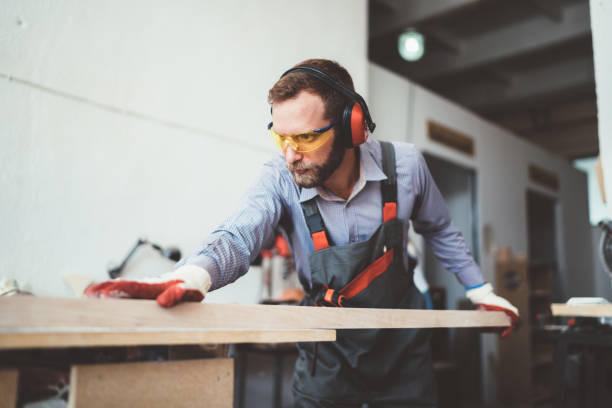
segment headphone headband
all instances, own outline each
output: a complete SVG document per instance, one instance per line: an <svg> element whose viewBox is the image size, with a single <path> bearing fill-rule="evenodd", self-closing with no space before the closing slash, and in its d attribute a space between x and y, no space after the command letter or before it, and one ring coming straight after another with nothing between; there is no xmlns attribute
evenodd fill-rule
<svg viewBox="0 0 612 408"><path fill-rule="evenodd" d="M324 72L316 68L308 66L298 66L285 71L281 76L281 78L291 73L298 72L303 72L316 78L327 84L329 86L360 105L364 113L364 118L367 124L369 131L373 132L376 126L371 117L366 103L362 97L357 93L351 90Z"/></svg>

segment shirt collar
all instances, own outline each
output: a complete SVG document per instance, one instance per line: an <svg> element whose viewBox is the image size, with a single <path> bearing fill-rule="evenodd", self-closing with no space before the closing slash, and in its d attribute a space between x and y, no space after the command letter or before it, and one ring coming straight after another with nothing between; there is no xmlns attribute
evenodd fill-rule
<svg viewBox="0 0 612 408"><path fill-rule="evenodd" d="M364 187L366 182L371 181L379 181L388 179L374 158L372 152L364 145L360 145L360 177L355 186L353 194L351 194L351 198L356 195L356 193ZM303 188L301 189L299 201L302 203L322 194L319 188L314 187L312 188Z"/></svg>

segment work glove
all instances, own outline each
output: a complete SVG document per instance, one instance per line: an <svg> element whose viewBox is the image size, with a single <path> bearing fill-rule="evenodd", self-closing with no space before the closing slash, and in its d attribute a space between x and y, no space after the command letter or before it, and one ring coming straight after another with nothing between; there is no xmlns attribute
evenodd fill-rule
<svg viewBox="0 0 612 408"><path fill-rule="evenodd" d="M505 299L497 295L493 292L493 288L490 283L486 283L483 285L466 291L466 295L480 310L501 311L505 312L511 319L511 325L503 330L500 334L501 339L510 335L520 321L518 309Z"/></svg>
<svg viewBox="0 0 612 408"><path fill-rule="evenodd" d="M202 301L211 285L210 274L204 269L195 265L184 265L171 272L164 274L159 277L130 280L118 278L89 286L84 293L86 297L156 299L159 306L170 307L182 301L193 301L198 302Z"/></svg>

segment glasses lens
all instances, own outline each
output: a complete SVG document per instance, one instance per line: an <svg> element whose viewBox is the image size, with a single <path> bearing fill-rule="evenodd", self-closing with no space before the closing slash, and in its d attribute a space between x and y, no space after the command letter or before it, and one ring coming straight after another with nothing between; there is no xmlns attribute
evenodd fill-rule
<svg viewBox="0 0 612 408"><path fill-rule="evenodd" d="M279 134L270 127L270 133L276 145L283 151L289 146L290 146L297 152L303 153L313 151L320 147L328 140L331 135L331 129L321 133L315 132L308 132L296 135L290 135L288 136Z"/></svg>
<svg viewBox="0 0 612 408"><path fill-rule="evenodd" d="M331 134L330 130L322 133L310 132L294 136L298 145L298 152L308 152L316 150L326 142Z"/></svg>
<svg viewBox="0 0 612 408"><path fill-rule="evenodd" d="M274 142L280 149L284 151L285 150L287 146L291 146L294 150L298 151L298 146L294 141L292 136L285 136L277 133L272 129L270 129L270 133L272 137Z"/></svg>

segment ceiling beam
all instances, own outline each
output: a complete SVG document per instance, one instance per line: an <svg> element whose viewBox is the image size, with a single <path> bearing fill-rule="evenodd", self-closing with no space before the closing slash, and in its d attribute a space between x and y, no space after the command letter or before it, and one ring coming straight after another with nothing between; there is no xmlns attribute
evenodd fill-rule
<svg viewBox="0 0 612 408"><path fill-rule="evenodd" d="M561 21L562 17L562 8L559 0L529 0L535 7L554 21Z"/></svg>
<svg viewBox="0 0 612 408"><path fill-rule="evenodd" d="M534 16L508 26L503 26L495 30L462 41L461 54L439 53L426 54L419 62L402 64L402 74L418 82L429 81L438 77L461 72L470 69L488 66L504 60L559 44L575 38L588 35L590 31L589 2L584 2L577 4L572 4L563 8L561 21L555 22L545 16Z"/></svg>
<svg viewBox="0 0 612 408"><path fill-rule="evenodd" d="M488 83L476 84L470 84L448 92L442 92L445 96L481 113L492 112L500 108L515 104L522 103L526 100L533 99L546 95L594 85L594 69L592 59L584 57L530 71L524 74L514 76L514 79L509 86L502 86L498 83L492 85Z"/></svg>
<svg viewBox="0 0 612 408"><path fill-rule="evenodd" d="M561 146L566 145L571 145L578 141L586 144L594 142L597 146L597 136L598 126L597 121L590 121L574 126L570 126L560 129L554 129L546 130L526 136L527 139L535 143L550 146L557 145Z"/></svg>
<svg viewBox="0 0 612 408"><path fill-rule="evenodd" d="M515 82L515 77L508 73L498 67L494 68L490 68L484 71L484 75L486 75L495 81L500 83L505 86L512 86Z"/></svg>
<svg viewBox="0 0 612 408"><path fill-rule="evenodd" d="M595 100L581 100L555 105L550 105L541 109L526 111L523 109L507 114L489 115L488 118L505 127L521 133L535 132L543 128L557 127L562 126L569 126L587 120L597 120L597 108Z"/></svg>
<svg viewBox="0 0 612 408"><path fill-rule="evenodd" d="M454 36L442 29L438 27L426 27L419 30L423 33L426 39L436 43L438 45L447 51L453 53L454 55L458 55L462 52L463 44Z"/></svg>
<svg viewBox="0 0 612 408"><path fill-rule="evenodd" d="M374 0L378 3L382 5L384 10L390 10L379 17L371 20L370 37L375 38L380 37L411 26L421 22L452 13L464 7L478 3L484 0L447 0L443 1L421 0Z"/></svg>
<svg viewBox="0 0 612 408"><path fill-rule="evenodd" d="M566 158L570 162L576 159L586 158L591 157L596 157L599 153L599 149L593 149L592 147L579 145L574 147L550 148L543 147L547 150Z"/></svg>
<svg viewBox="0 0 612 408"><path fill-rule="evenodd" d="M587 123L583 123L579 125L558 129L542 131L537 134L525 137L525 139L546 149L554 152L568 158L583 157L596 155L599 149L598 134L598 128L596 120Z"/></svg>

